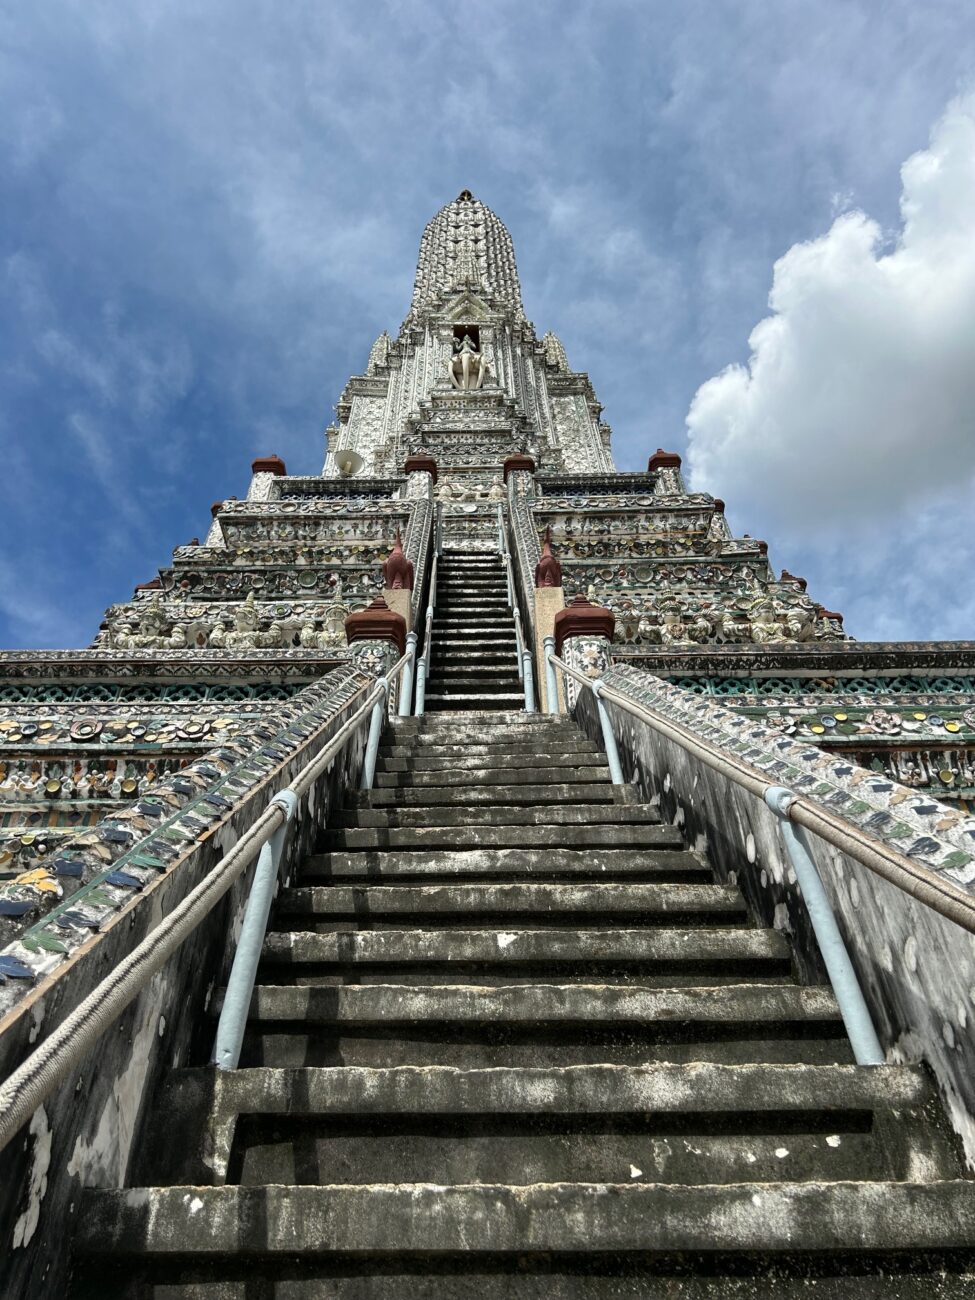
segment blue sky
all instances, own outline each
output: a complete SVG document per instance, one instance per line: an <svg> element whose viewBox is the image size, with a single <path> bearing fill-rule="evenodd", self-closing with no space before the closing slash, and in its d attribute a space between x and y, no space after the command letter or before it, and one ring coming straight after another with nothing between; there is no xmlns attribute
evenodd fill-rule
<svg viewBox="0 0 975 1300"><path fill-rule="evenodd" d="M970 518L975 455L975 272L965 248L975 245L975 29L968 0L795 0L496 4L233 2L58 3L31 7L0 2L0 438L5 472L0 479L0 645L83 646L95 632L104 607L153 575L175 546L205 532L212 500L245 491L252 457L277 451L293 472L317 472L333 403L382 328L396 329L407 309L422 225L464 186L493 207L513 233L528 317L561 335L573 367L587 370L606 409L620 468L641 468L657 445L691 453L695 484L725 497L735 529L767 537L773 562L808 577L812 595L847 614L847 629L861 639L975 637Z"/></svg>

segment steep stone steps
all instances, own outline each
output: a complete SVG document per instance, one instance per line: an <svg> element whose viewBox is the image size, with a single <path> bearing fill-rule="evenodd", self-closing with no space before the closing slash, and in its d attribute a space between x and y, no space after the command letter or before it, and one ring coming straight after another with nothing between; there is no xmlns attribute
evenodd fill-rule
<svg viewBox="0 0 975 1300"><path fill-rule="evenodd" d="M425 698L426 710L433 715L461 710L500 711L524 707L524 688L518 674L514 620L507 602L507 581L499 556L468 562L467 557L445 553L441 558L432 630L432 644Z"/></svg>
<svg viewBox="0 0 975 1300"><path fill-rule="evenodd" d="M204 1068L174 1071L159 1101L159 1147L132 1190L85 1192L79 1216L75 1297L111 1294L160 1300L437 1298L666 1296L670 1300L756 1300L760 1296L954 1297L975 1279L975 1197L921 1068L855 1067L831 990L796 983L786 937L753 925L739 888L715 881L709 867L632 787L612 785L602 752L567 721L513 711L479 712L468 703L457 711L395 721L387 728L373 790L348 797L292 886L280 891L263 950L238 1072L216 1076Z"/></svg>

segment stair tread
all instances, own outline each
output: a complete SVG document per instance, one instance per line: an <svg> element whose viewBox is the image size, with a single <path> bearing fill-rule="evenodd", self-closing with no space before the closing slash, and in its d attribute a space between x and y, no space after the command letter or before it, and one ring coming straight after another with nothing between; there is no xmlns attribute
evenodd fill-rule
<svg viewBox="0 0 975 1300"><path fill-rule="evenodd" d="M470 1070L448 1066L250 1068L216 1072L216 1106L225 1113L312 1114L380 1113L538 1113L599 1113L709 1111L915 1107L928 1101L933 1090L922 1066L888 1065L865 1069L853 1065L759 1064L727 1065L700 1061L692 1065L671 1063L575 1065L556 1068L502 1067Z"/></svg>
<svg viewBox="0 0 975 1300"><path fill-rule="evenodd" d="M437 912L507 912L543 914L547 916L591 911L617 913L626 912L658 912L662 913L723 912L742 916L746 910L739 889L729 885L650 882L620 882L564 884L495 882L483 884L440 883L429 885L299 886L281 891L281 910L288 914L341 915L359 918L364 908L367 916L395 913L404 915Z"/></svg>
<svg viewBox="0 0 975 1300"><path fill-rule="evenodd" d="M392 1241L403 1256L431 1252L562 1252L585 1255L631 1250L652 1253L688 1251L777 1254L802 1250L919 1250L969 1242L975 1237L975 1198L970 1180L954 1179L931 1183L885 1182L792 1182L710 1185L551 1183L524 1186L408 1184L134 1188L84 1191L78 1219L76 1243L82 1252L116 1253L137 1246L146 1254L324 1255L339 1251L388 1251Z"/></svg>
<svg viewBox="0 0 975 1300"><path fill-rule="evenodd" d="M541 849L480 847L475 849L409 851L380 849L360 851L335 850L313 856L304 873L331 879L439 876L461 877L500 874L506 876L564 876L567 881L581 876L625 876L670 873L710 877L710 871L696 855L684 849L659 849L646 850L590 848L579 850L559 847Z"/></svg>
<svg viewBox="0 0 975 1300"><path fill-rule="evenodd" d="M633 960L672 962L733 961L789 958L790 951L783 937L773 930L727 929L596 929L580 932L573 929L519 929L507 931L444 929L429 931L421 929L347 932L341 933L275 932L268 935L263 950L265 959L289 963L317 963L488 962L502 965L526 961L579 962Z"/></svg>
<svg viewBox="0 0 975 1300"><path fill-rule="evenodd" d="M636 847L666 849L684 852L682 838L675 827L652 822L622 822L615 824L578 824L567 836L567 827L557 824L535 824L527 826L411 826L384 828L361 827L326 832L325 842L329 851L358 849L371 850L501 849L508 848L566 848L574 850L580 847Z"/></svg>
<svg viewBox="0 0 975 1300"><path fill-rule="evenodd" d="M256 984L251 1001L251 1017L257 1020L341 1026L458 1024L468 1028L477 1023L502 1027L544 1024L636 1024L645 1028L661 1021L663 1025L742 1022L752 1025L772 1022L837 1021L840 1014L832 992L822 987L751 983L660 988L636 984L538 983L523 985L426 985L380 984L320 986ZM216 1011L222 999L218 996L210 1006Z"/></svg>
<svg viewBox="0 0 975 1300"><path fill-rule="evenodd" d="M656 806L647 804L603 804L559 804L556 812L549 806L517 805L478 805L461 810L449 806L378 809L364 807L341 811L329 822L333 830L384 828L395 829L459 826L468 827L527 827L557 824L565 828L577 826L615 826L621 824L660 824L660 814Z"/></svg>

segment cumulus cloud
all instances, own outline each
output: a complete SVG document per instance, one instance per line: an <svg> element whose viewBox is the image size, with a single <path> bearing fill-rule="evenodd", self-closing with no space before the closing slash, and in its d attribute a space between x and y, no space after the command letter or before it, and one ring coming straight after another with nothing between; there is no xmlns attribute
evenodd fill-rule
<svg viewBox="0 0 975 1300"><path fill-rule="evenodd" d="M892 242L868 215L856 210L840 216L823 238L795 245L776 263L769 303L773 313L752 330L748 365L732 365L698 389L688 413L691 470L696 485L763 508L764 515L812 529L831 529L859 518L880 519L975 474L975 97L955 100L933 131L929 148L910 157L902 168L902 229Z"/></svg>
<svg viewBox="0 0 975 1300"><path fill-rule="evenodd" d="M775 265L769 303L772 313L751 332L749 362L730 366L698 388L687 417L691 478L696 487L726 496L740 518L814 548L822 565L841 535L857 539L858 549L846 555L847 567L886 586L888 605L902 598L916 607L957 609L958 572L945 549L942 516L961 522L970 509L975 473L975 94L953 100L932 132L929 147L908 158L901 170L901 229L889 235L862 210L841 214L823 237L794 245ZM885 611L874 590L863 592L862 613L880 635L890 635L902 621ZM894 566L916 565L914 584L892 582ZM973 634L943 617L939 626L954 635Z"/></svg>

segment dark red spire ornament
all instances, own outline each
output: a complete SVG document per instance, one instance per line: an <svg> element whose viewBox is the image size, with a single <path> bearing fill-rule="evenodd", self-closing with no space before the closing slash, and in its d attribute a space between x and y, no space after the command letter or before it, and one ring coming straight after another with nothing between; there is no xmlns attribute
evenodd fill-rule
<svg viewBox="0 0 975 1300"><path fill-rule="evenodd" d="M412 590L414 582L414 566L406 557L403 551L399 528L397 528L392 551L383 566L385 588L395 590Z"/></svg>
<svg viewBox="0 0 975 1300"><path fill-rule="evenodd" d="M535 568L534 581L536 588L553 588L562 586L562 577L561 566L551 550L551 525L546 528L543 538L542 556Z"/></svg>

